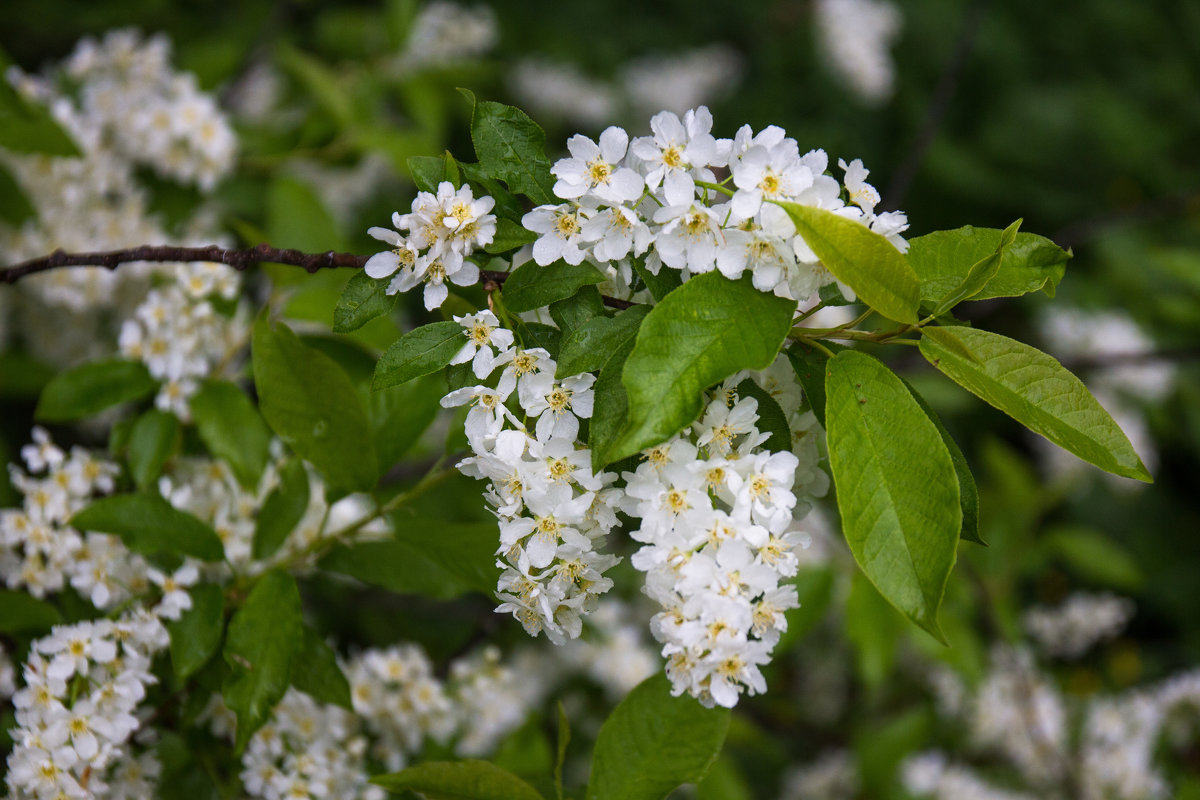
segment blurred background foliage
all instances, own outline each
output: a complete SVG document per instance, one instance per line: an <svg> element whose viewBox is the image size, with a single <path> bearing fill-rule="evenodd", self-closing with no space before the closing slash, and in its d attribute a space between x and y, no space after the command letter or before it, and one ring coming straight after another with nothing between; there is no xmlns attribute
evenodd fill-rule
<svg viewBox="0 0 1200 800"><path fill-rule="evenodd" d="M510 0L493 2L495 46L448 64L403 62L420 4L412 0L378 2L236 2L6 0L0 12L0 45L14 63L31 72L68 54L80 37L127 25L171 36L178 64L235 111L240 165L209 200L190 190L150 180L154 206L167 220L184 218L204 200L231 234L247 244L374 252L367 230L411 202L407 157L450 152L472 161L464 86L482 97L528 106L513 80L518 61L532 57L570 65L599 84L616 87L629 63L717 45L728 74L703 98L715 113L715 134L729 137L740 124L782 126L805 147L824 147L833 158L863 158L886 205L908 211L912 235L964 225L1002 227L1023 216L1023 230L1047 235L1075 252L1057 297L970 303L967 317L1058 354L1090 384L1111 366L1104 357L1059 352L1038 322L1051 304L1121 311L1143 328L1152 358L1175 371L1170 390L1152 400L1129 400L1158 455L1152 487L1118 486L1091 469L1048 471L1043 453L1005 417L973 401L913 357L897 363L937 409L973 464L981 490L984 548L964 543L942 616L953 647L946 650L902 620L837 558L801 573L801 608L768 676L770 693L740 705L726 750L702 797L768 796L774 775L804 754L836 745L856 748L866 796L885 796L902 756L947 736L918 691L922 662L942 660L972 681L985 674L989 642L1021 636L1020 613L1031 603L1053 604L1078 589L1109 589L1134 599L1138 613L1125 634L1059 674L1066 692L1081 696L1133 686L1200 663L1200 506L1196 499L1200 449L1200 3L1106 0L1075 4L941 0L901 3L902 29L893 50L896 90L882 103L865 103L848 90L820 56L809 3L755 0L714 10L681 0L574 3ZM327 628L364 644L415 638L438 660L483 640L522 641L518 626L500 622L480 595L450 604L377 591L349 599L329 580L315 578L306 589ZM344 338L328 335L333 306L348 275L268 266L261 286L316 338L362 362L365 382L373 353L429 314L409 295L397 313ZM33 400L48 371L11 361L0 391L0 456L10 457L28 437ZM476 482L456 476L405 513L469 523L488 523ZM552 159L575 131L593 135L612 122L645 133L650 113L619 97L599 125L530 109L545 128ZM530 745L507 744L509 765L538 761L547 741L535 724ZM411 458L441 449L427 434Z"/></svg>

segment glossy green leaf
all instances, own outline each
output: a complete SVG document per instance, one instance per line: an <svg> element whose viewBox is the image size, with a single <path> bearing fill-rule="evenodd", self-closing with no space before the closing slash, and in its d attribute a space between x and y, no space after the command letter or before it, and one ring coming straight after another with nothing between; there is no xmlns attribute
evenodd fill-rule
<svg viewBox="0 0 1200 800"><path fill-rule="evenodd" d="M491 101L477 101L471 91L459 89L473 105L471 136L479 164L487 173L504 181L511 191L526 195L537 205L557 203L557 199L553 193L554 178L550 171L551 165L545 153L545 135L541 127L520 109Z"/></svg>
<svg viewBox="0 0 1200 800"><path fill-rule="evenodd" d="M273 569L260 577L240 609L234 614L230 622L222 655L231 670L221 687L225 705L237 715L236 751L240 753L253 735L269 718L273 709L289 688L292 662L303 650L304 632L299 591L293 576Z"/></svg>
<svg viewBox="0 0 1200 800"><path fill-rule="evenodd" d="M602 463L609 463L664 441L700 415L704 389L743 369L764 369L772 363L790 327L796 303L758 291L747 281L732 281L715 272L694 277L655 306L643 321L630 354L624 364L622 380L628 399L627 420L617 440L599 455Z"/></svg>
<svg viewBox="0 0 1200 800"><path fill-rule="evenodd" d="M159 387L142 362L113 359L83 364L56 375L44 388L35 411L35 419L48 422L64 422L83 419L120 403L143 399Z"/></svg>
<svg viewBox="0 0 1200 800"><path fill-rule="evenodd" d="M586 372L593 372L603 367L611 355L626 342L634 339L642 322L650 310L650 306L638 305L619 312L615 317L596 316L573 330L562 340L556 373L556 377L561 378Z"/></svg>
<svg viewBox="0 0 1200 800"><path fill-rule="evenodd" d="M25 100L8 81L0 81L0 147L15 153L39 153L52 156L80 156L81 152L74 141L58 123L47 108L40 104Z"/></svg>
<svg viewBox="0 0 1200 800"><path fill-rule="evenodd" d="M308 507L310 496L310 478L301 460L293 458L283 465L279 474L280 481L267 496L256 519L252 548L253 559L258 560L269 558L281 547L303 517Z"/></svg>
<svg viewBox="0 0 1200 800"><path fill-rule="evenodd" d="M954 560L962 522L958 483L951 457L937 429L898 376L873 357L847 349L828 361L826 384L829 460L846 539L857 562L879 592L893 605L938 639L943 640L936 617Z"/></svg>
<svg viewBox="0 0 1200 800"><path fill-rule="evenodd" d="M524 780L494 764L483 761L468 759L454 762L425 762L396 773L371 777L371 782L393 793L418 792L427 800L543 800L542 796Z"/></svg>
<svg viewBox="0 0 1200 800"><path fill-rule="evenodd" d="M410 174L418 190L436 194L440 182L449 180L457 186L458 184L457 176L447 174L448 156L427 156L421 155L409 157L406 162Z"/></svg>
<svg viewBox="0 0 1200 800"><path fill-rule="evenodd" d="M178 620L169 622L167 626L170 637L170 653L173 670L179 680L184 681L204 666L219 647L224 627L224 597L221 587L212 583L199 583L188 590L192 601L192 607L184 612Z"/></svg>
<svg viewBox="0 0 1200 800"><path fill-rule="evenodd" d="M367 408L381 473L385 472L398 462L419 439L441 410L440 400L446 393L446 383L443 376L434 374L382 390L371 392L367 398Z"/></svg>
<svg viewBox="0 0 1200 800"><path fill-rule="evenodd" d="M146 554L167 553L192 556L207 561L219 561L225 557L224 546L213 528L193 515L178 509L156 494L122 494L98 499L74 515L70 520L71 526L83 531L92 531L118 535L130 550Z"/></svg>
<svg viewBox="0 0 1200 800"><path fill-rule="evenodd" d="M971 266L960 283L952 289L934 305L932 315L938 318L956 305L979 294L983 289L997 274L1001 267L1006 253L1013 243L1022 220L1018 219L1002 232L996 250Z"/></svg>
<svg viewBox="0 0 1200 800"><path fill-rule="evenodd" d="M661 800L682 784L699 782L720 753L729 724L730 712L722 708L706 709L690 696L671 697L669 680L661 672L645 680L622 701L603 724L597 737L586 800Z"/></svg>
<svg viewBox="0 0 1200 800"><path fill-rule="evenodd" d="M802 387L804 396L820 425L825 426L826 408L825 379L829 357L825 352L798 340L784 351ZM826 347L836 353L846 348L835 344L825 343Z"/></svg>
<svg viewBox="0 0 1200 800"><path fill-rule="evenodd" d="M377 475L376 457L364 406L349 377L333 358L303 344L289 328L281 323L272 324L264 315L255 323L252 344L253 371L262 414L276 434L294 451L317 468L334 489L369 490L375 486Z"/></svg>
<svg viewBox="0 0 1200 800"><path fill-rule="evenodd" d="M180 425L175 415L154 408L148 410L138 417L131 429L128 444L128 461L130 472L138 489L146 490L154 485L167 461L175 450L178 442Z"/></svg>
<svg viewBox="0 0 1200 800"><path fill-rule="evenodd" d="M25 592L0 589L0 634L37 633L47 631L53 626L62 622L62 616L55 607L44 601L35 598Z"/></svg>
<svg viewBox="0 0 1200 800"><path fill-rule="evenodd" d="M628 409L628 399L622 379L623 367L636 342L631 338L617 347L601 369L593 386L593 414L589 422L589 439L588 444L591 454L593 471L599 473L605 465L602 456L610 450L620 434Z"/></svg>
<svg viewBox="0 0 1200 800"><path fill-rule="evenodd" d="M463 327L456 322L447 321L432 323L415 329L404 334L388 348L378 362L372 382L372 388L377 390L394 386L441 369L447 365L466 343Z"/></svg>
<svg viewBox="0 0 1200 800"><path fill-rule="evenodd" d="M660 267L658 274L653 274L640 261L636 260L632 263L636 273L655 301L660 301L668 294L682 284L681 274L678 270Z"/></svg>
<svg viewBox="0 0 1200 800"><path fill-rule="evenodd" d="M213 456L226 462L243 488L256 489L268 461L271 433L257 408L243 390L236 385L225 381L206 381L198 393L191 398L190 405L199 437Z"/></svg>
<svg viewBox="0 0 1200 800"><path fill-rule="evenodd" d="M604 280L604 275L593 266L586 263L571 265L562 260L543 266L530 261L515 269L506 279L503 286L503 301L509 311L515 313L535 310L556 301L571 297L584 286L598 284Z"/></svg>
<svg viewBox="0 0 1200 800"><path fill-rule="evenodd" d="M497 217L497 229L492 242L484 246L484 251L490 254L501 254L517 249L536 240L537 234L523 227L519 223L505 217Z"/></svg>
<svg viewBox="0 0 1200 800"><path fill-rule="evenodd" d="M921 301L933 305L961 285L972 268L998 251L1006 232L1002 230L968 226L952 230L935 232L909 240L908 262L920 280ZM997 270L971 298L976 300L1019 295L1040 290L1052 296L1065 271L1066 263L1072 256L1048 239L1030 233L1017 233L1010 246L1004 248L1003 258Z"/></svg>
<svg viewBox="0 0 1200 800"><path fill-rule="evenodd" d="M293 664L291 672L291 684L319 702L338 706L353 712L350 684L338 663L336 655L333 650L318 633L308 626L304 626L301 649Z"/></svg>
<svg viewBox="0 0 1200 800"><path fill-rule="evenodd" d="M769 437L762 446L772 452L790 452L792 447L791 431L785 413L777 401L751 378L747 378L736 386L739 397L753 397L758 403L758 419L755 425L760 432L769 433Z"/></svg>
<svg viewBox="0 0 1200 800"><path fill-rule="evenodd" d="M919 348L928 361L961 386L1066 450L1108 472L1146 482L1153 481L1125 434L1079 379L1052 357L1028 345L988 331L963 327L937 327L924 329Z"/></svg>
<svg viewBox="0 0 1200 800"><path fill-rule="evenodd" d="M548 307L549 314L563 335L569 334L594 318L605 315L605 307L598 289L593 285L585 285L570 297L553 302Z"/></svg>
<svg viewBox="0 0 1200 800"><path fill-rule="evenodd" d="M347 283L334 309L332 330L336 333L347 333L358 329L372 320L390 313L394 308L399 298L399 293L389 295L385 292L391 282L391 278L373 279L364 271L355 273Z"/></svg>
<svg viewBox="0 0 1200 800"><path fill-rule="evenodd" d="M786 202L781 202L800 235L831 273L853 290L860 300L884 316L902 323L916 324L920 296L918 277L900 252L885 238L855 221L823 209Z"/></svg>

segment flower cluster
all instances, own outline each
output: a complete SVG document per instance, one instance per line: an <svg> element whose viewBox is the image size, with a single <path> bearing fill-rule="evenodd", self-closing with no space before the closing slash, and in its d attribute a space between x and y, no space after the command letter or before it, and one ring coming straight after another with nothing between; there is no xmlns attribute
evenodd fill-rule
<svg viewBox="0 0 1200 800"><path fill-rule="evenodd" d="M206 262L177 266L177 283L150 290L131 318L123 323L119 338L120 350L126 357L144 362L153 377L164 382L156 398L156 407L174 414L185 421L190 419L189 399L198 391L201 380L214 374L218 367L232 367L234 358L247 342L249 329L245 307L240 307L229 316L217 311L209 299L213 294L227 301L235 299L240 286L236 271L222 264Z"/></svg>
<svg viewBox="0 0 1200 800"><path fill-rule="evenodd" d="M498 367L502 370L494 387L480 384L451 391L441 400L444 407L471 405L464 424L473 455L458 464L464 474L489 481L485 496L500 522L500 557L503 570L498 587L501 612L512 612L532 636L543 631L556 644L580 635L583 615L594 609L598 596L608 591L613 582L602 574L619 560L597 550L603 539L616 525L615 503L618 492L610 488L614 473L594 474L590 465L591 451L577 443L581 419L591 418L594 376L587 374L556 378L557 364L543 348L522 349L513 346L513 332L498 327L500 322L489 310L455 319L464 327L465 343L453 362L471 362L475 379L486 380ZM515 398L521 419L508 405Z"/></svg>
<svg viewBox="0 0 1200 800"><path fill-rule="evenodd" d="M651 621L652 634L660 641L675 694L687 691L707 705L734 706L741 692L760 693L767 689L759 667L769 661L772 650L786 626L785 611L799 606L795 588L780 581L797 573L799 561L795 551L806 546L809 537L793 528L798 499L793 489L799 459L791 452L771 452L763 446L770 435L758 430L758 402L753 396L740 396L737 386L746 376L737 374L714 392L700 420L684 433L646 452L636 471L627 474L623 511L640 519L640 526L630 536L644 545L632 558L633 567L647 573L645 592L663 608Z"/></svg>
<svg viewBox="0 0 1200 800"><path fill-rule="evenodd" d="M498 35L495 13L486 5L468 7L446 0L435 0L422 6L412 24L404 50L397 59L396 66L404 71L449 66L484 55L494 46Z"/></svg>
<svg viewBox="0 0 1200 800"><path fill-rule="evenodd" d="M1079 592L1071 595L1059 606L1054 608L1035 606L1023 614L1023 627L1044 653L1061 659L1077 659L1099 642L1113 638L1121 632L1134 614L1134 606L1130 600L1109 593L1093 594Z"/></svg>
<svg viewBox="0 0 1200 800"><path fill-rule="evenodd" d="M138 610L116 620L87 621L54 628L49 635L34 642L23 670L24 686L12 697L18 728L13 731L14 748L8 760L7 781L11 798L148 796L158 767L150 754L135 756L125 745L140 724L134 713L155 678L149 671L154 654L168 645L167 631L156 616Z"/></svg>
<svg viewBox="0 0 1200 800"><path fill-rule="evenodd" d="M369 277L379 279L395 275L386 290L388 294L395 294L425 283L424 299L427 310L439 307L448 296L446 281L461 286L474 284L479 278L478 268L466 259L476 249L492 242L496 229L496 217L490 213L495 200L488 196L475 199L469 186L457 189L447 180L439 184L437 193L419 192L411 205L411 214L394 213L392 222L397 231L374 226L367 231L371 236L392 246L392 250L374 254L364 266ZM402 237L396 231L408 232Z"/></svg>
<svg viewBox="0 0 1200 800"><path fill-rule="evenodd" d="M901 30L902 20L899 7L888 0L817 0L814 9L818 45L828 67L866 104L877 105L891 99L896 69L888 51Z"/></svg>
<svg viewBox="0 0 1200 800"><path fill-rule="evenodd" d="M701 106L682 116L663 111L651 118L652 135L631 140L623 129L611 126L595 141L578 134L567 141L571 156L554 163L555 193L567 203L539 206L522 218L525 228L539 235L532 249L533 260L541 266L561 258L572 265L588 260L606 270L616 294L629 294L632 258L644 259L645 268L655 275L664 267L680 271L684 277L718 270L730 279L749 273L758 289L803 301L834 279L797 232L786 212L771 201L788 201L830 210L872 228L903 250L906 216L899 212L874 212L880 196L866 180L868 173L859 160L838 163L845 173L842 183L827 174L828 158L822 149L801 154L797 142L775 125L756 133L744 125L731 140L712 136L712 115ZM728 170L730 178L716 184L716 170Z"/></svg>
<svg viewBox="0 0 1200 800"><path fill-rule="evenodd" d="M354 715L338 707L319 703L295 689L290 689L273 711L271 720L253 735L242 758L242 783L248 795L269 800L286 800L290 798L346 798L350 800L381 800L387 795L382 789L367 784L366 753L367 739L357 732L358 723Z"/></svg>

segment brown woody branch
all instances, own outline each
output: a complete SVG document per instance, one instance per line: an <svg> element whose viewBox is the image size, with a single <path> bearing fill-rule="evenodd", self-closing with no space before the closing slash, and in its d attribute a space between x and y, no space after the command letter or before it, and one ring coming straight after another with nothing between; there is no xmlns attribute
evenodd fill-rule
<svg viewBox="0 0 1200 800"><path fill-rule="evenodd" d="M367 256L329 251L322 253L306 253L292 249L274 248L264 243L256 247L243 249L230 249L214 245L197 247L159 246L145 246L95 253L67 253L62 250L3 269L0 273L0 282L11 284L26 276L59 268L86 266L115 270L120 264L134 262L213 262L225 264L241 272L258 263L276 263L301 267L310 273L329 268L349 268L362 269L368 260ZM490 270L480 270L480 279L486 285L501 286L510 273ZM634 305L628 301L605 296L602 301L610 307L623 309Z"/></svg>

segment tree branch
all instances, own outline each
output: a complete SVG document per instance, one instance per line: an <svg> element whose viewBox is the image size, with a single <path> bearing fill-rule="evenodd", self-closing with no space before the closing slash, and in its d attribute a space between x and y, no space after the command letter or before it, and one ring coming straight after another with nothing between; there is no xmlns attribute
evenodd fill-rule
<svg viewBox="0 0 1200 800"><path fill-rule="evenodd" d="M163 246L142 246L120 250L90 253L67 253L59 249L48 255L11 266L0 271L0 282L11 284L29 275L66 267L90 266L115 270L120 264L134 262L213 262L225 264L239 271L243 271L258 263L276 263L301 267L310 273L329 268L346 268L363 269L369 257L354 254L329 251L322 253L304 253L298 250L274 248L266 244L261 244L256 247L243 249L229 249L214 245L195 247ZM510 273L500 271L480 270L480 280L486 284L502 285ZM605 305L620 310L635 305L630 301L604 296Z"/></svg>

